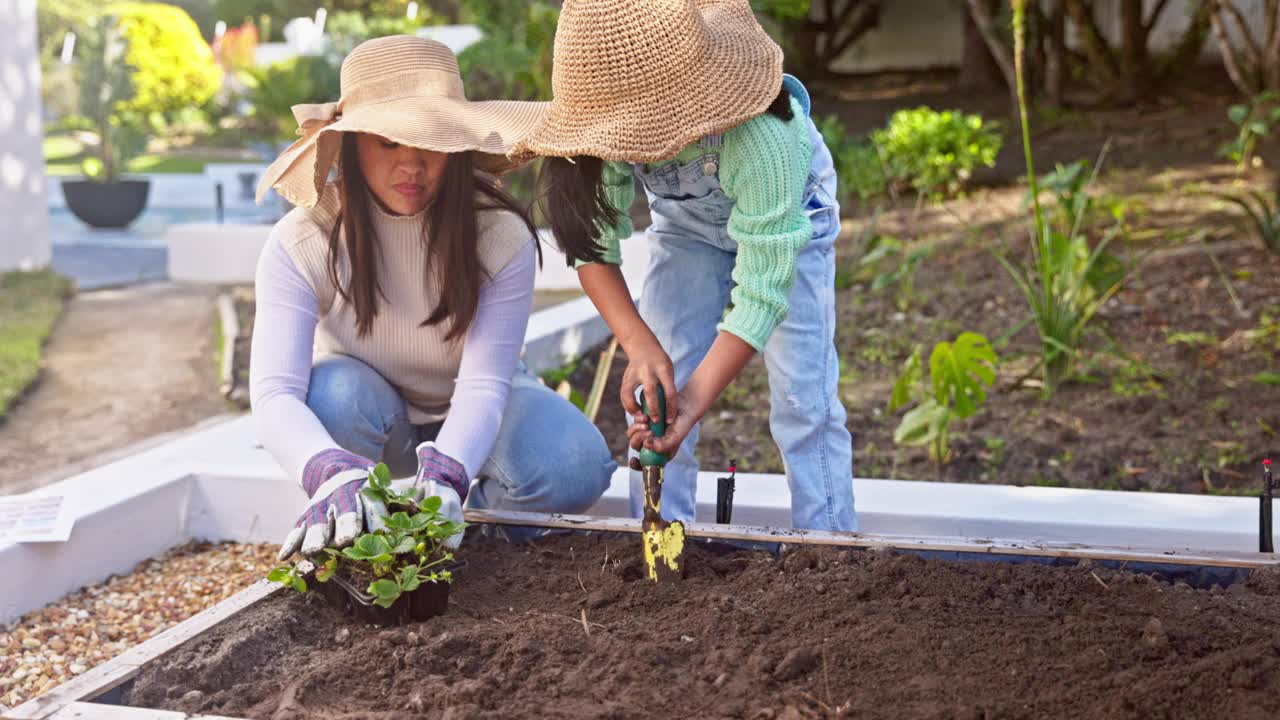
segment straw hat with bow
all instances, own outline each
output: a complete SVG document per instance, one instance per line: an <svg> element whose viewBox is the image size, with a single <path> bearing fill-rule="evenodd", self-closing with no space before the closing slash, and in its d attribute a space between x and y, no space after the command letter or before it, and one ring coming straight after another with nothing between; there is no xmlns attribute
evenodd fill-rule
<svg viewBox="0 0 1280 720"><path fill-rule="evenodd" d="M314 207L340 151L342 132L370 132L404 145L441 152L475 152L476 168L496 174L516 167L520 162L506 157L515 140L530 130L546 110L546 103L507 101L470 102L466 98L455 55L447 46L432 40L409 36L394 36L369 40L356 47L343 62L340 77L341 97L337 102L292 106L300 137L267 168L256 189L259 203L272 187L295 206Z"/></svg>
<svg viewBox="0 0 1280 720"><path fill-rule="evenodd" d="M513 157L590 155L613 161L654 162L670 158L691 142L733 127L765 111L782 87L782 52L755 19L748 0L565 0L555 38L552 83L554 97L549 112L513 151Z"/></svg>

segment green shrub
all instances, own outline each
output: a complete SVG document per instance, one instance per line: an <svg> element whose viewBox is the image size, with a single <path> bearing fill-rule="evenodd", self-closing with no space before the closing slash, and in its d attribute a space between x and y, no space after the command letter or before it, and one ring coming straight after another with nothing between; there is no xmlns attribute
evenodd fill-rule
<svg viewBox="0 0 1280 720"><path fill-rule="evenodd" d="M214 96L221 84L222 74L214 59L212 52L189 15L181 8L159 3L126 2L109 6L108 11L116 17L121 31L129 44L124 61L134 69L131 80L136 94L122 108L152 119L164 118L181 109L203 105Z"/></svg>
<svg viewBox="0 0 1280 720"><path fill-rule="evenodd" d="M340 94L339 68L324 56L298 56L266 67L248 70L241 75L248 89L247 99L252 107L253 117L259 131L274 139L289 139L294 137L297 126L291 111L291 105L306 103L322 103L336 100Z"/></svg>
<svg viewBox="0 0 1280 720"><path fill-rule="evenodd" d="M844 126L836 116L830 115L818 120L816 124L832 157L837 176L842 201L846 198L855 197L863 203L884 195L887 189L887 181L878 151L874 145L865 140L860 141L849 136Z"/></svg>
<svg viewBox="0 0 1280 720"><path fill-rule="evenodd" d="M458 59L469 98L477 100L550 100L551 94L552 54L555 30L559 15L558 8L542 0L489 0L485 4L499 6L468 10L485 35L483 39L462 51Z"/></svg>
<svg viewBox="0 0 1280 720"><path fill-rule="evenodd" d="M363 13L350 11L337 12L328 17L325 28L330 44L331 59L339 68L343 58L357 46L366 40L394 35L413 35L422 24L421 19L424 12L420 10L418 18L411 20L402 14L390 17L366 17Z"/></svg>
<svg viewBox="0 0 1280 720"><path fill-rule="evenodd" d="M903 187L910 187L922 194L935 198L957 194L979 166L992 167L1004 140L995 123L987 123L979 115L970 115L955 111L936 111L926 106L911 110L902 110L893 114L886 128L874 132L871 138L882 154L890 182Z"/></svg>

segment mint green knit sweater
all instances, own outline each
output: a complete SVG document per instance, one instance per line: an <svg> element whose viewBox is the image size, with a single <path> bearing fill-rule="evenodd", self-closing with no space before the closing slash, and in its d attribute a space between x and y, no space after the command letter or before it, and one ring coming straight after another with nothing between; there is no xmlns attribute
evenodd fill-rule
<svg viewBox="0 0 1280 720"><path fill-rule="evenodd" d="M719 181L724 194L735 202L727 224L728 235L739 245L732 277L736 285L731 294L733 309L717 329L735 334L759 352L788 311L788 297L795 278L797 255L812 236L812 227L802 205L812 154L807 118L798 101L792 99L793 119L786 122L765 113L725 132L719 158ZM628 211L634 198L633 166L625 163L605 163L603 177L607 198L620 212L620 220L614 227L601 229L602 260L612 264L621 264L619 241L632 235L633 228ZM676 159L687 161L715 151L694 143L682 150Z"/></svg>

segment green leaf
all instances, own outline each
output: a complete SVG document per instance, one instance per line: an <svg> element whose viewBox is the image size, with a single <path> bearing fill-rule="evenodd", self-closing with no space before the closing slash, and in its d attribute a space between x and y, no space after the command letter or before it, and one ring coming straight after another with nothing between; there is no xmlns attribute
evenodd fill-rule
<svg viewBox="0 0 1280 720"><path fill-rule="evenodd" d="M406 535L398 540L398 541L394 546L392 552L394 554L403 554L413 552L417 543L415 539L412 535Z"/></svg>
<svg viewBox="0 0 1280 720"><path fill-rule="evenodd" d="M467 526L466 523L451 521L441 521L435 526L435 530L432 534L433 537L443 538L447 538L457 534L463 532Z"/></svg>
<svg viewBox="0 0 1280 720"><path fill-rule="evenodd" d="M414 524L407 512L395 512L385 518L385 524L389 529L409 531L413 529Z"/></svg>
<svg viewBox="0 0 1280 720"><path fill-rule="evenodd" d="M950 414L947 408L939 405L931 398L924 401L905 415L894 433L894 442L898 444L916 445L932 443L937 436L939 427L945 427Z"/></svg>
<svg viewBox="0 0 1280 720"><path fill-rule="evenodd" d="M282 583L287 584L289 578L293 572L293 568L286 566L273 568L268 574L266 579L271 582Z"/></svg>
<svg viewBox="0 0 1280 720"><path fill-rule="evenodd" d="M386 538L380 534L368 533L359 537L353 545L343 550L343 554L347 557L354 560L374 561L378 558L390 554L391 548Z"/></svg>
<svg viewBox="0 0 1280 720"><path fill-rule="evenodd" d="M985 337L977 333L965 332L959 335L954 344L943 341L936 345L930 357L930 373L934 388L934 400L938 405L954 407L956 416L963 418L971 416L986 399L984 387L994 385L997 355Z"/></svg>
<svg viewBox="0 0 1280 720"><path fill-rule="evenodd" d="M1249 114L1249 108L1242 104L1236 104L1228 107L1227 112L1228 117L1235 125L1243 125Z"/></svg>
<svg viewBox="0 0 1280 720"><path fill-rule="evenodd" d="M912 389L922 382L922 371L921 348L918 344L912 354L904 363L903 369L893 387L890 400L886 412L894 412L911 401L912 395Z"/></svg>
<svg viewBox="0 0 1280 720"><path fill-rule="evenodd" d="M289 580L288 584L291 588L300 593L305 593L308 589L305 579L297 575L293 575Z"/></svg>
<svg viewBox="0 0 1280 720"><path fill-rule="evenodd" d="M391 483L391 476L388 466L384 463L378 463L374 468L372 472L372 477L377 479L379 485L385 487L389 487Z"/></svg>
<svg viewBox="0 0 1280 720"><path fill-rule="evenodd" d="M319 567L315 573L315 577L318 582L326 582L331 579L337 569L338 561L338 557L332 557Z"/></svg>
<svg viewBox="0 0 1280 720"><path fill-rule="evenodd" d="M875 264L892 254L900 253L903 244L898 239L887 236L881 236L875 239L875 246L872 248L860 259L859 264L863 266Z"/></svg>
<svg viewBox="0 0 1280 720"><path fill-rule="evenodd" d="M1257 374L1253 378L1254 383L1273 386L1280 386L1280 372L1262 372Z"/></svg>
<svg viewBox="0 0 1280 720"><path fill-rule="evenodd" d="M444 501L438 496L431 496L423 499L419 504L420 511L424 513L434 514L439 512Z"/></svg>
<svg viewBox="0 0 1280 720"><path fill-rule="evenodd" d="M381 607L388 608L398 599L401 593L400 586L393 580L384 578L374 581L368 588L368 592L376 597L374 602Z"/></svg>
<svg viewBox="0 0 1280 720"><path fill-rule="evenodd" d="M399 576L399 583L400 587L403 592L412 592L420 587L422 580L419 574L419 567L416 565L409 565L401 568Z"/></svg>

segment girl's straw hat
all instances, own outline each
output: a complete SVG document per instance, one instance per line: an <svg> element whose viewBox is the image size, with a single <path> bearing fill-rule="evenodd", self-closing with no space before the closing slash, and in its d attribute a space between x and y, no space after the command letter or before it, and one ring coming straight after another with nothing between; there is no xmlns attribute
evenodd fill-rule
<svg viewBox="0 0 1280 720"><path fill-rule="evenodd" d="M518 143L513 156L543 155L558 156L591 155L614 161L651 162L667 159L698 138L729 129L765 111L778 94L782 83L782 52L755 19L748 0L565 0L555 38L551 109L532 132Z"/></svg>
<svg viewBox="0 0 1280 720"><path fill-rule="evenodd" d="M474 151L477 168L497 174L520 164L506 157L515 140L528 132L546 110L546 103L507 101L469 102L465 97L463 83L454 54L447 46L432 40L409 36L394 36L369 40L356 47L342 63L340 79L341 97L337 102L292 107L301 138L285 150L266 170L256 190L259 203L271 187L294 205L313 207L339 154L342 132L368 132L404 145L441 152Z"/></svg>

